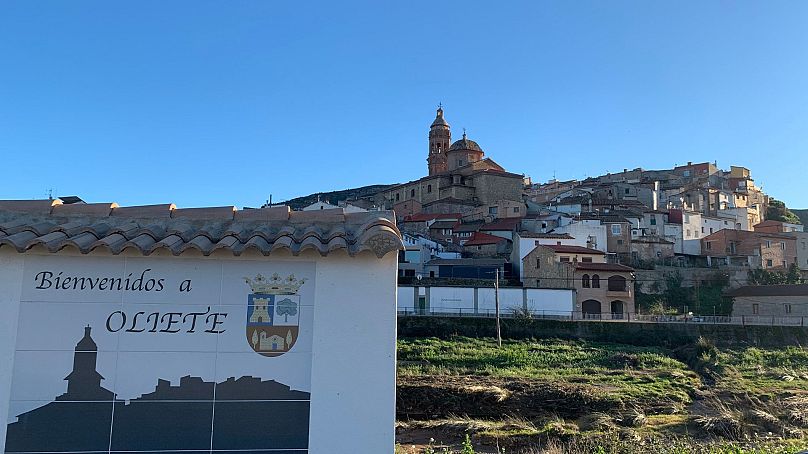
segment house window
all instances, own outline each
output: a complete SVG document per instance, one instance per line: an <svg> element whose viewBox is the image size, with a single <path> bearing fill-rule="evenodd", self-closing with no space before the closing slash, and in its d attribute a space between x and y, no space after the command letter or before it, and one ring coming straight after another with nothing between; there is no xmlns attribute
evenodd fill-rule
<svg viewBox="0 0 808 454"><path fill-rule="evenodd" d="M592 257L582 257L581 260L582 263L592 263L593 260Z"/></svg>
<svg viewBox="0 0 808 454"><path fill-rule="evenodd" d="M540 258L537 258L536 261L536 269L539 269L540 267Z"/></svg>
<svg viewBox="0 0 808 454"><path fill-rule="evenodd" d="M565 263L566 263L570 262L570 257L568 256L564 256L560 257L560 262Z"/></svg>
<svg viewBox="0 0 808 454"><path fill-rule="evenodd" d="M765 244L767 248L770 248L771 246L771 242L770 240L766 240Z"/></svg>
<svg viewBox="0 0 808 454"><path fill-rule="evenodd" d="M427 184L427 193L431 193L432 191L432 187L430 183L428 186Z"/></svg>
<svg viewBox="0 0 808 454"><path fill-rule="evenodd" d="M629 194L630 193L630 189L628 188L625 189L625 194Z"/></svg>
<svg viewBox="0 0 808 454"><path fill-rule="evenodd" d="M600 279L598 274L593 274L591 282L592 288L600 288Z"/></svg>
<svg viewBox="0 0 808 454"><path fill-rule="evenodd" d="M395 198L396 201L399 201L400 199L400 194L398 193L396 193Z"/></svg>
<svg viewBox="0 0 808 454"><path fill-rule="evenodd" d="M519 213L519 207L513 207L513 213Z"/></svg>
<svg viewBox="0 0 808 454"><path fill-rule="evenodd" d="M413 189L411 189L410 193L410 197L414 197L415 195L415 190Z"/></svg>
<svg viewBox="0 0 808 454"><path fill-rule="evenodd" d="M657 225L657 221L655 216L652 216L650 219L650 225Z"/></svg>
<svg viewBox="0 0 808 454"><path fill-rule="evenodd" d="M615 275L608 278L608 291L626 291L626 281L625 277Z"/></svg>
<svg viewBox="0 0 808 454"><path fill-rule="evenodd" d="M701 229L701 233L705 233L705 229L702 225Z"/></svg>
<svg viewBox="0 0 808 454"><path fill-rule="evenodd" d="M711 250L711 242L707 241L706 244L706 248L707 250Z"/></svg>
<svg viewBox="0 0 808 454"><path fill-rule="evenodd" d="M772 267L773 265L773 261L771 259L767 259L766 262L766 267Z"/></svg>
<svg viewBox="0 0 808 454"><path fill-rule="evenodd" d="M781 242L781 250L785 250L786 248L786 246L784 242Z"/></svg>
<svg viewBox="0 0 808 454"><path fill-rule="evenodd" d="M498 207L494 206L490 207L488 208L489 215L496 215L498 210Z"/></svg>
<svg viewBox="0 0 808 454"><path fill-rule="evenodd" d="M759 313L759 304L755 303L753 303L752 306L752 311L754 315L758 315Z"/></svg>
<svg viewBox="0 0 808 454"><path fill-rule="evenodd" d="M582 281L582 287L585 288L590 288L590 277L588 274L584 274L581 279Z"/></svg>
<svg viewBox="0 0 808 454"><path fill-rule="evenodd" d="M710 230L710 234L714 233L714 229L712 227L708 230Z"/></svg>
<svg viewBox="0 0 808 454"><path fill-rule="evenodd" d="M686 232L686 237L689 238L691 237L691 233L690 229L687 229Z"/></svg>
<svg viewBox="0 0 808 454"><path fill-rule="evenodd" d="M792 309L791 304L787 303L785 303L784 306L784 311L786 314L790 314L792 313Z"/></svg>
<svg viewBox="0 0 808 454"><path fill-rule="evenodd" d="M623 243L624 243L622 239L618 239L617 242L618 245L623 245Z"/></svg>
<svg viewBox="0 0 808 454"><path fill-rule="evenodd" d="M612 223L611 228L612 235L620 235L622 234L622 230L620 225L618 224L613 224Z"/></svg>

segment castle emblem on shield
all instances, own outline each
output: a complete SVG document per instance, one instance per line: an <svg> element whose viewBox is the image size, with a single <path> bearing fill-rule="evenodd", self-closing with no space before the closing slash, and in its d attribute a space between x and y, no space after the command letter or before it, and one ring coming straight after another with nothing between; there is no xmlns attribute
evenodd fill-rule
<svg viewBox="0 0 808 454"><path fill-rule="evenodd" d="M307 279L298 280L293 274L283 279L276 273L267 279L259 273L254 279L244 278L247 284L252 290L248 297L247 312L246 337L249 344L257 353L270 357L279 356L290 350L294 345L298 337L300 316L300 297L297 293Z"/></svg>

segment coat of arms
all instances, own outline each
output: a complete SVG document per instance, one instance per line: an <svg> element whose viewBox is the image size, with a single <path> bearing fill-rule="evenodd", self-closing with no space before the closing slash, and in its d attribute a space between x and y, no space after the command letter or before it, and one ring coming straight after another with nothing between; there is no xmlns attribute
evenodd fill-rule
<svg viewBox="0 0 808 454"><path fill-rule="evenodd" d="M259 354L270 357L279 356L290 350L298 339L300 312L299 308L300 298L298 292L301 286L305 283L305 279L296 279L294 274L282 279L276 272L269 279L259 274L254 279L244 278L252 291L248 297L246 335L249 345Z"/></svg>

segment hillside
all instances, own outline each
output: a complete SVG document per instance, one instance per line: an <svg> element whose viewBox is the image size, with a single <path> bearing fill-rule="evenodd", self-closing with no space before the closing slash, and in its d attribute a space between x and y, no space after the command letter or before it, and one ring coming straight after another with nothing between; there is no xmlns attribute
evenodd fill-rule
<svg viewBox="0 0 808 454"><path fill-rule="evenodd" d="M765 348L740 345L720 348L707 339L672 348L552 338L505 340L501 349L492 338L451 337L447 338L399 338L398 349L397 438L401 453L416 454L427 452L431 438L436 446L456 448L468 433L478 453L497 453L496 446L505 447L508 453L577 453L581 452L662 453L704 452L727 453L798 452L808 431L808 351L800 347Z"/></svg>
<svg viewBox="0 0 808 454"><path fill-rule="evenodd" d="M802 224L808 226L808 209L793 209L792 212L797 215L800 219Z"/></svg>
<svg viewBox="0 0 808 454"><path fill-rule="evenodd" d="M377 193L393 186L393 184L378 184L349 189L335 191L316 193L291 199L282 203L290 206L294 210L300 209L319 200L328 202L335 205L342 201L349 200L353 200L365 198L370 198Z"/></svg>

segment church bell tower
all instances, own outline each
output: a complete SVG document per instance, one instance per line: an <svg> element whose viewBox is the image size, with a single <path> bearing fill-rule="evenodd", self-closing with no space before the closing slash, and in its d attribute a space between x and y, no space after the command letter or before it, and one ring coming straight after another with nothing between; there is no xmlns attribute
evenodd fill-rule
<svg viewBox="0 0 808 454"><path fill-rule="evenodd" d="M448 170L447 159L447 153L451 143L451 135L450 126L444 118L443 108L439 105L435 119L430 127L429 136L429 152L427 160L428 164L429 176L445 172Z"/></svg>

